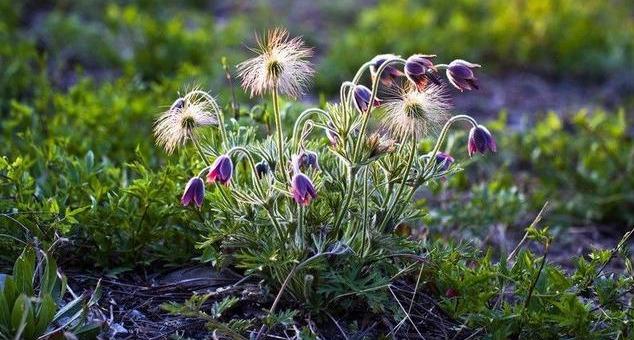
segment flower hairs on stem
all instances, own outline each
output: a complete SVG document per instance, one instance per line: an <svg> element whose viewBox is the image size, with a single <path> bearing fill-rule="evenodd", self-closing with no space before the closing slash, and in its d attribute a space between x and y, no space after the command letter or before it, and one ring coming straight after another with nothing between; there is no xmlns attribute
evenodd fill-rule
<svg viewBox="0 0 634 340"><path fill-rule="evenodd" d="M276 89L281 94L296 98L303 94L314 72L313 66L307 59L312 56L312 49L305 47L303 40L299 37L290 38L288 32L280 27L268 31L265 37L256 37L258 47L251 50L258 55L241 63L237 67L242 82L242 86L252 96L258 96Z"/></svg>

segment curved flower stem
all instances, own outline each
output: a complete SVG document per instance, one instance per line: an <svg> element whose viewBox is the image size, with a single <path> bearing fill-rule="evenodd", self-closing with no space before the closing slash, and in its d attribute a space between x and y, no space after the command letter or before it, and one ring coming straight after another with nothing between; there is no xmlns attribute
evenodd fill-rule
<svg viewBox="0 0 634 340"><path fill-rule="evenodd" d="M362 75L373 63L369 61L365 63L359 68L352 81L352 88L358 84ZM348 92L345 103L348 107L351 107L352 90Z"/></svg>
<svg viewBox="0 0 634 340"><path fill-rule="evenodd" d="M246 148L237 146L230 149L227 153L228 156L234 153L239 152L245 155L250 166L252 171L252 181L257 190L258 194L263 201L265 201L265 197L264 192L259 181L258 182L257 174L256 165L254 160L250 152Z"/></svg>
<svg viewBox="0 0 634 340"><path fill-rule="evenodd" d="M296 147L299 143L298 138L299 138L298 134L299 134L300 127L305 120L311 115L315 113L319 113L323 115L328 119L330 119L330 115L324 110L317 108L310 108L305 110L298 116L296 120L293 128L292 143L293 147Z"/></svg>
<svg viewBox="0 0 634 340"><path fill-rule="evenodd" d="M389 206L380 225L379 230L383 230L393 211L405 187L413 161L415 157L416 151L416 138L415 133L410 133L412 144L412 148L409 155L402 179L397 192Z"/></svg>
<svg viewBox="0 0 634 340"><path fill-rule="evenodd" d="M353 148L353 153L352 160L353 164L357 162L358 153L359 151L365 136L365 130L371 113L378 89L379 80L381 74L390 63L397 62L406 62L401 58L394 58L385 61L378 70L372 86L372 94L367 111L363 116L361 128L358 136ZM334 225L335 229L339 227L344 213L348 208L348 206L354 193L355 182L353 177L354 173L352 166L348 166L347 179L348 188L344 202L339 211ZM349 91L346 102L348 107L351 107L351 102L353 95L353 89L359 81L363 73L373 62L367 62L359 68L352 82L352 89Z"/></svg>
<svg viewBox="0 0 634 340"><path fill-rule="evenodd" d="M272 92L272 102L274 112L274 116L276 128L276 141L278 152L279 169L282 171L284 179L288 182L290 182L288 175L285 169L286 165L284 153L284 138L282 129L282 125L281 114L279 108L279 99L277 87L273 87Z"/></svg>
<svg viewBox="0 0 634 340"><path fill-rule="evenodd" d="M185 99L186 99L194 95L200 95L206 98L211 104L218 118L218 124L222 142L224 145L228 145L228 141L226 129L224 121L224 116L222 111L213 97L206 92L201 90L195 90L190 92L185 95Z"/></svg>
<svg viewBox="0 0 634 340"><path fill-rule="evenodd" d="M348 109L350 108L348 104L348 97L352 92L354 88L355 84L349 81L342 82L340 89L340 98L341 108L343 109L344 119L344 123L347 128L350 123L351 113Z"/></svg>
<svg viewBox="0 0 634 340"><path fill-rule="evenodd" d="M434 147L430 153L430 157L428 161L425 166L423 173L424 178L433 167L434 166L430 166L435 162L436 155L447 136L449 129L453 123L462 120L469 121L474 127L477 126L477 121L469 115L457 115L452 117L447 121L443 127Z"/></svg>
<svg viewBox="0 0 634 340"><path fill-rule="evenodd" d="M233 153L239 152L245 155L250 166L252 171L252 180L260 198L262 200L264 209L265 209L269 218L271 222L274 226L281 240L283 240L283 230L281 226L275 217L270 207L266 203L266 196L257 177L256 165L250 151L243 147L234 147L227 152L228 156Z"/></svg>
<svg viewBox="0 0 634 340"><path fill-rule="evenodd" d="M298 221L296 235L296 240L300 242L299 243L298 245L297 243L298 249L304 249L304 242L305 232L304 228L305 208L300 204L297 205Z"/></svg>
<svg viewBox="0 0 634 340"><path fill-rule="evenodd" d="M342 221L343 216L349 205L353 195L354 191L354 183L355 185L353 170L353 166L347 166L347 190L345 194L344 201L337 214L334 225L335 231L339 227Z"/></svg>
<svg viewBox="0 0 634 340"><path fill-rule="evenodd" d="M365 138L365 132L370 115L371 112L374 107L374 102L377 96L378 88L380 77L383 71L392 63L400 62L401 64L406 62L401 58L393 58L385 61L379 68L375 77L372 82L372 95L371 95L367 110L363 116L362 123L359 133L359 135L354 146L353 153L353 161L357 162L358 153L360 152L360 148ZM348 96L348 105L352 105L351 100L352 99L354 90L351 90ZM355 75L356 83L353 79L353 84L357 84L358 80Z"/></svg>
<svg viewBox="0 0 634 340"><path fill-rule="evenodd" d="M423 173L419 178L415 184L411 187L407 195L405 200L408 202L411 198L415 192L426 180L427 176L429 176L434 169L434 165L436 160L435 154L436 155L440 149L440 148L447 136L449 129L453 123L462 120L466 121L470 123L474 126L477 126L477 121L469 115L456 115L449 119L445 124L438 138L434 147L431 152L426 164L425 165ZM402 207L399 211L403 211Z"/></svg>

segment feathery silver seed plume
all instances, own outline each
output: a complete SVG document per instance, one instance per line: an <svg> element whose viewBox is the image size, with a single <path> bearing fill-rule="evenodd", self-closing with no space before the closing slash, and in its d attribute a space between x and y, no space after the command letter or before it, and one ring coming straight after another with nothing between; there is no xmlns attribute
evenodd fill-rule
<svg viewBox="0 0 634 340"><path fill-rule="evenodd" d="M276 87L280 94L296 98L303 94L314 72L312 65L307 59L312 56L312 50L305 47L302 39L298 37L290 38L287 30L277 28L269 31L264 39L257 38L258 47L253 50L259 55L239 64L237 68L242 82L242 86L252 97L271 91Z"/></svg>
<svg viewBox="0 0 634 340"><path fill-rule="evenodd" d="M400 138L405 138L411 134L414 134L418 138L437 131L450 116L451 101L444 87L438 85L430 84L422 91L417 90L415 86L408 86L404 88L399 88L396 97L385 100L382 105L385 114L384 121L388 129L396 136Z"/></svg>

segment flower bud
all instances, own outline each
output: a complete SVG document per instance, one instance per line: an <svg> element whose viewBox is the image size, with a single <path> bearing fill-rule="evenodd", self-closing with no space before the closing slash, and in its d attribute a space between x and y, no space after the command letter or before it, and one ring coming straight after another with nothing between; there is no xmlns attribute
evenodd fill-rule
<svg viewBox="0 0 634 340"><path fill-rule="evenodd" d="M436 69L431 59L435 57L435 55L429 55L417 54L409 57L407 60L404 68L406 77L413 83L414 83L419 91L422 91L426 87L428 80L437 85L440 85L440 81L438 78Z"/></svg>
<svg viewBox="0 0 634 340"><path fill-rule="evenodd" d="M368 110L368 109L372 95L372 91L363 85L356 85L353 92L354 98L355 107L361 114L365 114ZM373 102L373 106L378 107L382 101L375 97Z"/></svg>
<svg viewBox="0 0 634 340"><path fill-rule="evenodd" d="M291 183L291 192L296 203L303 206L307 206L311 201L317 197L315 188L311 180L306 176L302 173L298 171L293 177Z"/></svg>
<svg viewBox="0 0 634 340"><path fill-rule="evenodd" d="M298 164L297 165L298 168L303 170L307 168L311 168L317 170L321 169L320 168L318 162L318 155L314 152L306 150L304 150L295 159Z"/></svg>
<svg viewBox="0 0 634 340"><path fill-rule="evenodd" d="M369 153L368 158L372 159L373 158L378 157L384 154L394 152L396 149L395 144L395 140L392 139L383 134L374 133L369 136L367 140L367 144L369 149Z"/></svg>
<svg viewBox="0 0 634 340"><path fill-rule="evenodd" d="M391 86L395 84L395 79L402 76L404 74L395 67L391 65L387 65L384 69L379 78L382 84L386 86ZM379 68L389 59L399 58L398 56L391 54L382 54L376 56L371 60L372 64L370 67L370 72L373 80L376 79Z"/></svg>
<svg viewBox="0 0 634 340"><path fill-rule="evenodd" d="M451 84L455 87L460 91L477 89L479 88L478 84L472 69L481 67L480 65L471 63L460 59L458 59L451 62L448 66L446 72L447 77Z"/></svg>
<svg viewBox="0 0 634 340"><path fill-rule="evenodd" d="M468 141L468 152L470 157L477 152L484 153L488 150L496 152L497 148L496 143L494 138L487 128L481 125L477 125L470 130Z"/></svg>
<svg viewBox="0 0 634 340"><path fill-rule="evenodd" d="M193 202L199 208L202 206L204 198L205 189L203 180L199 177L194 177L189 180L186 186L183 194L181 198L181 205L186 206Z"/></svg>
<svg viewBox="0 0 634 340"><path fill-rule="evenodd" d="M270 169L268 162L265 160L263 160L261 161L255 165L255 169L257 177L260 179L261 179L269 173Z"/></svg>
<svg viewBox="0 0 634 340"><path fill-rule="evenodd" d="M460 294L456 289L452 288L448 288L445 293L445 296L448 298L452 298L459 297L460 295Z"/></svg>
<svg viewBox="0 0 634 340"><path fill-rule="evenodd" d="M327 137L331 145L334 146L338 143L339 138L339 134L336 131L336 129L332 121L328 121L327 124L327 128L325 131Z"/></svg>
<svg viewBox="0 0 634 340"><path fill-rule="evenodd" d="M436 164L441 169L439 170L444 171L448 170L451 165L454 161L454 158L448 154L443 152L439 152L436 154L435 161L436 159Z"/></svg>
<svg viewBox="0 0 634 340"><path fill-rule="evenodd" d="M207 176L207 182L210 183L218 182L224 185L228 185L231 179L233 171L233 164L230 158L226 155L221 155L213 163Z"/></svg>

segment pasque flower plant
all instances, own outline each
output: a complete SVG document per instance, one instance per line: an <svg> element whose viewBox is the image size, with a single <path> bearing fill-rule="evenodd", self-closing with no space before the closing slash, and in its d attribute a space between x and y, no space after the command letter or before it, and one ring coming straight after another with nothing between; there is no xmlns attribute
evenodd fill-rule
<svg viewBox="0 0 634 340"><path fill-rule="evenodd" d="M369 270L378 266L390 277L399 272L403 255L410 254L409 261L415 261L421 250L416 243L393 232L399 224L414 222L421 215L413 206L412 197L421 186L449 175L454 167L454 158L442 150L450 127L459 122L465 122L473 127L467 144L469 153L495 151L495 142L490 132L468 115L451 115L450 95L445 81L440 78L439 71L446 70L449 83L461 91L477 88L472 68L480 65L457 60L449 64L434 64L434 55L418 54L405 59L392 53L374 57L360 67L353 79L342 84L338 103L328 104L323 108L309 108L298 115L290 132L286 134L280 108L280 94L295 98L302 94L314 70L309 62L310 52L299 38L289 38L287 31L276 29L258 41L257 55L237 66L243 87L253 96L270 96L275 132L265 138L258 137L254 126L237 128L236 123L226 124L223 113L212 96L203 91L195 90L178 99L157 121L155 131L158 144L170 152L190 141L205 165L185 188L182 201L185 206L192 202L201 207L200 193L206 193L205 209L214 217L201 222L208 226L209 234L200 247L206 250L204 258L217 264L228 263L260 277L278 292L269 313L274 313L280 300L301 301L314 306L336 303L341 298L331 294L335 275L351 262ZM431 150L423 150L422 139L436 139ZM212 138L200 139L202 128L211 129ZM198 178L207 175L209 188L204 191ZM360 80L369 75L370 83L363 84ZM336 262L324 260L333 256L341 259Z"/></svg>

